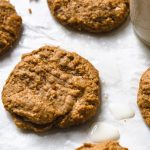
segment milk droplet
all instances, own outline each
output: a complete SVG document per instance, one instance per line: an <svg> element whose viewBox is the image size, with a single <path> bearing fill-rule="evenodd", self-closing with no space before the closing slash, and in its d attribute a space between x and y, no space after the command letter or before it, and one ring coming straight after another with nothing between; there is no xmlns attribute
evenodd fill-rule
<svg viewBox="0 0 150 150"><path fill-rule="evenodd" d="M133 110L129 105L125 104L117 103L112 103L114 104L110 104L109 107L110 112L112 113L115 118L119 120L131 118L135 116L135 114Z"/></svg>
<svg viewBox="0 0 150 150"><path fill-rule="evenodd" d="M118 129L115 127L107 123L103 122L99 122L97 123L93 126L91 131L89 135L89 138L94 142L101 142L107 140L115 140L119 139L120 135Z"/></svg>

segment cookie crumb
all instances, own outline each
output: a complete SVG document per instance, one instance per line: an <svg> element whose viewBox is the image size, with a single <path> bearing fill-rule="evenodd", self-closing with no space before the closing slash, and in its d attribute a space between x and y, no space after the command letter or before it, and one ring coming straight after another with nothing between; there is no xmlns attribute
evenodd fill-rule
<svg viewBox="0 0 150 150"><path fill-rule="evenodd" d="M31 13L32 15L32 11L31 8L28 9L30 15Z"/></svg>

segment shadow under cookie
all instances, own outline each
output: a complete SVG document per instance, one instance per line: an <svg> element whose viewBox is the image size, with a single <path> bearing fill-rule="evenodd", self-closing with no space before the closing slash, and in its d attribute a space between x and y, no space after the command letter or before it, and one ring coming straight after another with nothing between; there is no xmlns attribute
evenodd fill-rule
<svg viewBox="0 0 150 150"><path fill-rule="evenodd" d="M24 118L16 115L12 115L12 117L16 125L20 128L26 130L30 130L28 131L32 130L33 130L33 131L38 133L39 132L44 132L48 130L52 127L52 124L48 123L50 124L40 124L42 125L34 123L27 120L23 119Z"/></svg>

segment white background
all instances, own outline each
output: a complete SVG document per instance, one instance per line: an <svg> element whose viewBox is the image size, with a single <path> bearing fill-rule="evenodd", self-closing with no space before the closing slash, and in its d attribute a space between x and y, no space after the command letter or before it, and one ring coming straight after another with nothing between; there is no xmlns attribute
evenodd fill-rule
<svg viewBox="0 0 150 150"><path fill-rule="evenodd" d="M135 35L129 19L118 29L110 33L101 35L88 34L76 32L65 28L54 20L49 11L46 0L40 0L29 2L29 0L10 0L15 6L18 13L22 16L23 22L23 31L22 36L17 46L2 57L0 57L0 94L9 74L17 63L19 62L22 54L29 52L46 44L59 46L69 51L74 51L89 60L99 71L102 84L102 103L101 101L102 108L96 120L80 127L72 128L65 130L53 130L47 133L41 134L29 133L23 132L14 125L11 118L4 108L2 102L0 102L0 150L28 150L26 149L35 150L73 150L84 142L89 142L88 135L91 125L96 121L105 121L117 127L121 135L119 140L122 145L127 147L131 150L150 150L150 129L145 124L141 116L136 103L139 80L142 74L150 65L150 49L140 42ZM113 102L121 102L129 105L135 110L135 117L124 121L117 121L108 110L108 105ZM28 13L28 8L32 8L32 15Z"/></svg>

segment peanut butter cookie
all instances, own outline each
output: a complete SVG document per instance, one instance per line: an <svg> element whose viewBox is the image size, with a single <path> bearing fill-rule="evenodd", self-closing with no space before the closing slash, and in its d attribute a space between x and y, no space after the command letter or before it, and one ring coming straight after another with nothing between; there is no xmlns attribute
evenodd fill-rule
<svg viewBox="0 0 150 150"><path fill-rule="evenodd" d="M126 148L124 148L120 146L118 142L114 141L107 141L107 142L92 144L85 144L79 148L75 149L78 150L129 150Z"/></svg>
<svg viewBox="0 0 150 150"><path fill-rule="evenodd" d="M100 103L99 98L99 80L98 71L85 59L75 53L64 51L57 47L45 46L41 48L23 56L21 62L18 64L10 75L3 90L2 95L3 103L5 107L12 115L17 126L23 129L27 129L32 130L36 132L41 132L50 129L51 127L66 128L72 126L81 124L91 119L96 113Z"/></svg>
<svg viewBox="0 0 150 150"><path fill-rule="evenodd" d="M138 100L137 102L140 110L145 121L150 128L150 67L142 76L140 82L138 96Z"/></svg>
<svg viewBox="0 0 150 150"><path fill-rule="evenodd" d="M49 7L54 17L61 23L66 26L71 27L78 30L82 30L92 32L107 32L112 30L116 28L122 24L126 19L129 13L129 1L127 0L47 0L48 2Z"/></svg>
<svg viewBox="0 0 150 150"><path fill-rule="evenodd" d="M22 21L21 17L17 15L17 14L14 7L9 3L9 1L4 0L0 0L0 54L5 51L11 48L18 39L20 35L21 31Z"/></svg>

